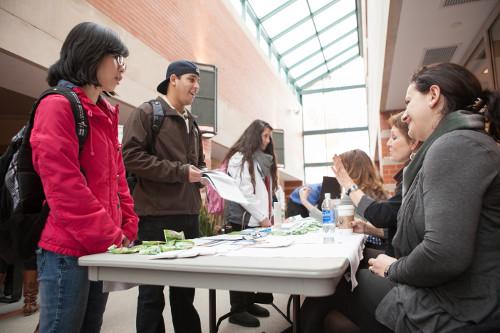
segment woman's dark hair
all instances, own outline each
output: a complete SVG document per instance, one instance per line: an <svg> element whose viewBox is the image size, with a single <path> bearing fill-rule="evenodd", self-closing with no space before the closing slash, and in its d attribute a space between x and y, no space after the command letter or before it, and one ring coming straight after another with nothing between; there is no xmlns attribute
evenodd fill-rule
<svg viewBox="0 0 500 333"><path fill-rule="evenodd" d="M129 51L114 31L106 27L90 22L84 22L75 26L68 34L62 46L60 53L60 58L49 68L48 72L47 81L50 86L56 86L59 80L67 80L78 86L89 85L99 86L100 85L97 79L97 68L103 58L107 55L120 55L124 57L128 57Z"/></svg>
<svg viewBox="0 0 500 333"><path fill-rule="evenodd" d="M440 89L441 93L445 98L445 104L442 112L445 114L459 110L467 110L476 113L483 113L488 126L487 131L495 140L500 141L500 93L497 91L483 90L479 81L470 71L459 65L451 63L439 63L423 67L412 75L410 82L415 84L416 89L422 93L427 93L432 85L437 85Z"/></svg>
<svg viewBox="0 0 500 333"><path fill-rule="evenodd" d="M251 181L255 192L255 173L253 159L253 154L257 151L261 149L262 141L262 134L265 129L273 130L269 123L261 120L254 120L245 130L238 140L236 142L229 150L224 160L228 161L235 153L240 152L243 156L242 164L247 161L249 169L249 172L251 176ZM272 156L273 158L273 163L271 167L272 187L275 191L277 188L277 167L272 138L263 152Z"/></svg>

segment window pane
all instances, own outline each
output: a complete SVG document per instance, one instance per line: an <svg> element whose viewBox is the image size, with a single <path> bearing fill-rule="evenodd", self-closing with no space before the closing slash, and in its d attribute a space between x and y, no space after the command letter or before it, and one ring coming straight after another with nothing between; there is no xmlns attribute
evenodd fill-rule
<svg viewBox="0 0 500 333"><path fill-rule="evenodd" d="M308 2L310 6L312 12L314 12L331 2L333 0L308 0ZM335 6L336 5L332 6L335 7Z"/></svg>
<svg viewBox="0 0 500 333"><path fill-rule="evenodd" d="M303 45L295 49L289 53L284 56L283 59L285 59L290 63L294 63L301 60L309 54L310 54L312 50L316 50L321 48L319 47L321 47L317 38L314 38L309 41ZM304 40L302 39L298 39L296 42Z"/></svg>
<svg viewBox="0 0 500 333"><path fill-rule="evenodd" d="M297 85L301 87L307 84L311 81L318 78L319 77L327 72L327 68L324 64L317 69L307 72L307 74L298 80L296 81Z"/></svg>
<svg viewBox="0 0 500 333"><path fill-rule="evenodd" d="M247 15L246 18L245 23L254 38L257 38L257 28L255 24L249 15Z"/></svg>
<svg viewBox="0 0 500 333"><path fill-rule="evenodd" d="M308 59L290 70L290 74L294 77L298 77L303 74L309 71L315 67L322 63L324 63L324 59L323 55L320 51L319 53L313 56L308 58Z"/></svg>
<svg viewBox="0 0 500 333"><path fill-rule="evenodd" d="M355 56L359 53L358 47L357 46L353 48L352 48L332 59L327 63L328 68L333 70L335 68L340 68L339 66L346 61L351 58Z"/></svg>
<svg viewBox="0 0 500 333"><path fill-rule="evenodd" d="M369 140L368 131L358 131L354 132L350 132L338 133L326 134L326 143L327 147L326 152L327 157L326 161L331 161L332 157L336 154L340 154L347 151L355 149L360 149L364 151L368 154L370 154L369 149Z"/></svg>
<svg viewBox="0 0 500 333"><path fill-rule="evenodd" d="M354 45L358 45L358 38L357 34L350 34L350 35L344 38L333 44L327 48L323 51L326 59L330 59L336 55Z"/></svg>
<svg viewBox="0 0 500 333"><path fill-rule="evenodd" d="M307 89L321 89L333 87L346 86L364 84L365 82L365 75L363 59L360 57L355 59L349 63L343 66L323 79L314 84ZM311 95L305 95L308 96L313 96Z"/></svg>
<svg viewBox="0 0 500 333"><path fill-rule="evenodd" d="M342 0L324 11L314 16L314 19L317 29L320 30L352 11L356 9L355 0Z"/></svg>
<svg viewBox="0 0 500 333"><path fill-rule="evenodd" d="M340 154L347 151L355 149L360 149L368 153L369 153L369 145L368 130L360 131L336 133L312 135L304 135L304 147L305 163L319 163L330 162L335 154Z"/></svg>
<svg viewBox="0 0 500 333"><path fill-rule="evenodd" d="M304 163L319 163L327 161L326 148L327 147L326 142L326 135L304 135Z"/></svg>
<svg viewBox="0 0 500 333"><path fill-rule="evenodd" d="M357 89L353 89L306 95L303 96L304 128L305 131L314 130L320 130L332 128L339 128L362 127L367 126L367 116L366 91L363 87Z"/></svg>
<svg viewBox="0 0 500 333"><path fill-rule="evenodd" d="M305 1L297 1L278 13L267 20L263 22L263 24L271 39L294 24L309 15L309 12L307 4Z"/></svg>
<svg viewBox="0 0 500 333"><path fill-rule="evenodd" d="M304 39L309 36L313 35L316 31L313 24L311 20L309 20L300 25L278 39L274 43L276 49L280 52L284 52L299 41Z"/></svg>
<svg viewBox="0 0 500 333"><path fill-rule="evenodd" d="M331 168L326 166L321 166L323 167L306 167L305 170L305 183L307 184L322 183L323 178L324 176L328 176L332 177L334 176L333 172Z"/></svg>
<svg viewBox="0 0 500 333"><path fill-rule="evenodd" d="M266 15L283 4L289 0L274 0L270 1L254 0L249 0L249 4L251 5L255 12L258 17L262 17ZM240 2L240 0L234 0L232 1L236 1Z"/></svg>
<svg viewBox="0 0 500 333"><path fill-rule="evenodd" d="M357 26L356 15L353 15L348 18L321 33L319 37L323 45L326 45L338 38L344 34L356 28ZM357 30L355 33L357 34Z"/></svg>
<svg viewBox="0 0 500 333"><path fill-rule="evenodd" d="M265 38L261 35L260 38L260 46L266 56L266 58L269 54L269 46Z"/></svg>

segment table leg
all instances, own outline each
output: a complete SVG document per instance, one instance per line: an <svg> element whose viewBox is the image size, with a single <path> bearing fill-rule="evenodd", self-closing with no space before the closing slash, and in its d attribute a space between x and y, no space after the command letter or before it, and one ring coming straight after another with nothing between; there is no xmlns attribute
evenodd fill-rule
<svg viewBox="0 0 500 333"><path fill-rule="evenodd" d="M217 332L216 321L216 290L212 289L209 289L209 332L211 333L215 333Z"/></svg>
<svg viewBox="0 0 500 333"><path fill-rule="evenodd" d="M292 295L293 299L293 325L292 323L293 331L294 333L298 333L299 332L300 322L300 312L299 314L300 308L300 295Z"/></svg>

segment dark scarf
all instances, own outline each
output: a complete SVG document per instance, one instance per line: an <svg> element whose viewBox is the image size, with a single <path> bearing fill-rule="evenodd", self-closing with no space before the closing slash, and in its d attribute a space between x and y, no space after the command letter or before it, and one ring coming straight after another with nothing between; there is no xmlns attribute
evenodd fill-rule
<svg viewBox="0 0 500 333"><path fill-rule="evenodd" d="M485 125L483 116L479 114L470 112L470 111L459 110L448 114L441 120L438 126L434 131L418 150L414 157L404 171L403 178L403 196L407 192L420 169L422 167L425 156L428 150L437 139L447 133L457 130L467 129L472 130L484 130Z"/></svg>
<svg viewBox="0 0 500 333"><path fill-rule="evenodd" d="M257 162L262 172L264 177L269 176L271 176L271 167L273 163L273 156L269 154L267 154L260 150L257 150L253 155L253 159Z"/></svg>

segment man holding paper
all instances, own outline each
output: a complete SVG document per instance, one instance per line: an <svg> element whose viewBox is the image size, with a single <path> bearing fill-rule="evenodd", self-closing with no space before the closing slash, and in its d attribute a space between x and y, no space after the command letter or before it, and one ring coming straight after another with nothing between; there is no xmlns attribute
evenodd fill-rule
<svg viewBox="0 0 500 333"><path fill-rule="evenodd" d="M164 240L163 230L168 229L184 232L186 238L195 238L199 236L199 213L201 205L200 189L201 185L201 169L206 167L204 160L203 148L199 129L191 113L185 107L191 105L199 89L199 68L190 61L175 61L168 66L166 79L158 85L157 90L161 95L154 100L144 103L131 114L124 128L123 147L123 158L128 171L133 173L138 179L133 191L136 211L140 218L139 225L139 240ZM136 327L138 333L153 332L165 332L164 321L162 315L165 303L162 286L141 285L139 290ZM175 332L187 332L192 333L201 332L200 318L193 304L195 292L194 288L171 287L169 292L172 318Z"/></svg>

